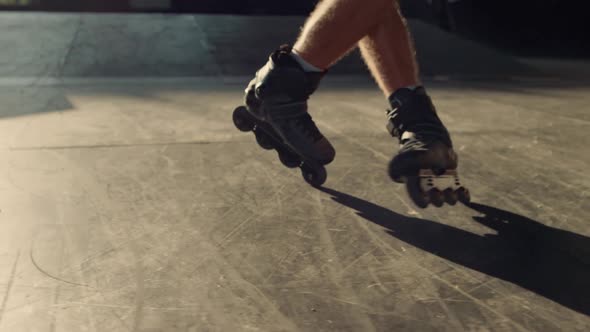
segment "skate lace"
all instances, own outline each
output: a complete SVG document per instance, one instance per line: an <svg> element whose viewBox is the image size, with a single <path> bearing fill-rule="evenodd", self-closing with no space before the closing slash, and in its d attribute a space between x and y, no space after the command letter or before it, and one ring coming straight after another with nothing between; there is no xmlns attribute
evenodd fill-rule
<svg viewBox="0 0 590 332"><path fill-rule="evenodd" d="M319 140L323 138L323 136L317 127L311 116L309 114L305 114L295 120L295 125L303 132L305 136L312 138L314 142Z"/></svg>

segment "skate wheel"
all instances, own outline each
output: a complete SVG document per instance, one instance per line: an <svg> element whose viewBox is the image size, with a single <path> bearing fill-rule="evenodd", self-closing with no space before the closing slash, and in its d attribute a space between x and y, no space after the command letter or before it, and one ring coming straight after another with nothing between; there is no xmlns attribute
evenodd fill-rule
<svg viewBox="0 0 590 332"><path fill-rule="evenodd" d="M299 166L300 165L300 161L298 156L289 152L283 151L278 151L279 160L280 160L283 165L289 168L294 168Z"/></svg>
<svg viewBox="0 0 590 332"><path fill-rule="evenodd" d="M469 190L463 187L460 187L456 192L458 198L458 202L459 201L464 204L467 205L470 203L470 195Z"/></svg>
<svg viewBox="0 0 590 332"><path fill-rule="evenodd" d="M305 181L309 184L314 187L320 187L326 181L327 177L327 173L325 167L322 166L318 168L312 168L304 164L301 168L302 175Z"/></svg>
<svg viewBox="0 0 590 332"><path fill-rule="evenodd" d="M442 207L444 203L445 199L444 198L444 194L437 189L433 189L429 191L429 197L432 204L437 207Z"/></svg>
<svg viewBox="0 0 590 332"><path fill-rule="evenodd" d="M252 131L255 125L248 113L247 109L243 106L238 106L234 111L232 117L235 126L239 131L245 132Z"/></svg>
<svg viewBox="0 0 590 332"><path fill-rule="evenodd" d="M422 190L420 185L420 181L419 177L412 176L406 178L406 188L411 199L418 207L422 208L426 208L430 202L430 195Z"/></svg>
<svg viewBox="0 0 590 332"><path fill-rule="evenodd" d="M443 192L445 200L449 205L454 205L457 203L458 199L457 194L451 189L447 189Z"/></svg>
<svg viewBox="0 0 590 332"><path fill-rule="evenodd" d="M270 150L274 148L274 145L272 140L270 136L264 132L257 130L256 129L255 134L256 140L259 146L266 150Z"/></svg>

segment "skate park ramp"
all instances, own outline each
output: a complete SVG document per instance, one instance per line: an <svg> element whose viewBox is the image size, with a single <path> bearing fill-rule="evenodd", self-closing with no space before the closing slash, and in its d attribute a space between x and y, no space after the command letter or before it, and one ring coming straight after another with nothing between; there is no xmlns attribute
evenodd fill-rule
<svg viewBox="0 0 590 332"><path fill-rule="evenodd" d="M252 134L239 132L232 123L232 110L241 103L245 83L275 45L293 36L300 18L275 19L221 16L29 14L1 13L0 18L0 240L0 332L143 331L148 332L245 331L590 331L590 301L589 152L590 88L582 81L549 80L532 75L520 80L498 80L499 76L513 77L515 70L504 67L545 69L546 62L525 62L500 54L483 47L473 52L488 60L476 79L464 70L466 80L454 79L442 51L453 42L451 35L436 58L423 51L422 65L432 74L425 82L441 117L451 133L459 156L462 181L470 188L474 204L420 210L413 205L402 186L391 182L385 168L398 145L385 130L385 100L357 58L351 57L330 75L310 101L310 113L337 150L336 160L328 166L328 180L320 190L306 186L298 169L283 168L275 152L259 149ZM421 29L431 28L412 21L421 49ZM436 78L449 72L449 80ZM559 68L579 68L571 63Z"/></svg>
<svg viewBox="0 0 590 332"><path fill-rule="evenodd" d="M2 25L6 29L0 37L4 50L5 61L0 64L0 75L5 76L89 77L152 76L236 76L251 75L265 60L270 52L282 44L294 41L303 21L303 17L250 17L219 15L140 15L110 14L98 15L52 14L38 15L27 13L4 13ZM508 55L472 41L467 41L420 21L410 21L409 25L416 40L417 52L424 76L447 76L464 78L521 76L534 73L533 69ZM366 69L356 51L331 70L335 74L366 74Z"/></svg>

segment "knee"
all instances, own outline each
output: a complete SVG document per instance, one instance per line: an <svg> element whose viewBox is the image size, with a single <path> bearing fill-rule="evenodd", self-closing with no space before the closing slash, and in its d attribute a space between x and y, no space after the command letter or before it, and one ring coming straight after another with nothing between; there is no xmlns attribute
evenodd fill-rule
<svg viewBox="0 0 590 332"><path fill-rule="evenodd" d="M398 8L400 7L400 0L387 0L389 1L385 1L387 6L389 7Z"/></svg>
<svg viewBox="0 0 590 332"><path fill-rule="evenodd" d="M392 17L397 17L401 16L399 0L371 0L371 2L374 2L376 11L375 21L388 20L392 20Z"/></svg>
<svg viewBox="0 0 590 332"><path fill-rule="evenodd" d="M395 8L399 7L399 0L363 0L364 4L368 6L374 6L374 8L378 8L382 10L388 8Z"/></svg>
<svg viewBox="0 0 590 332"><path fill-rule="evenodd" d="M398 6L398 1L400 0L355 0L360 2L365 8L366 8L377 13L383 13L383 12L393 8L397 8Z"/></svg>
<svg viewBox="0 0 590 332"><path fill-rule="evenodd" d="M398 7L399 5L400 0L378 0L384 8L385 7Z"/></svg>

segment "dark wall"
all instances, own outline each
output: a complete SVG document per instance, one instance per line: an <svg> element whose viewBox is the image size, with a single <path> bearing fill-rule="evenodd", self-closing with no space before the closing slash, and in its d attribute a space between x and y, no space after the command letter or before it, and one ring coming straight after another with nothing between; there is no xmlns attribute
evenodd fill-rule
<svg viewBox="0 0 590 332"><path fill-rule="evenodd" d="M243 14L272 14L289 15L306 14L310 12L316 4L317 0L282 1L274 0L206 0L202 1L186 0L174 0L175 10L186 12L214 12L225 13L229 12Z"/></svg>
<svg viewBox="0 0 590 332"><path fill-rule="evenodd" d="M462 0L449 3L447 0L401 0L402 8L406 16L421 19L468 38L489 43L525 54L584 56L590 56L590 44L588 34L590 30L590 15L585 6L586 0ZM214 13L251 15L256 14L289 15L307 15L313 8L318 0L148 0L1 0L0 9L61 11L129 12ZM146 7L148 3L155 6Z"/></svg>
<svg viewBox="0 0 590 332"><path fill-rule="evenodd" d="M590 42L588 34L590 30L590 15L586 8L585 1L557 0L546 0L528 1L506 0L483 1L479 0L463 0L449 6L450 14L454 31L469 38L488 41L500 47L507 48L526 55L540 54L549 55L586 56L590 55Z"/></svg>
<svg viewBox="0 0 590 332"><path fill-rule="evenodd" d="M275 0L160 0L143 1L139 0L79 0L75 1L69 0L1 0L0 9L17 10L67 11L114 12L126 12L149 11L166 12L213 13L244 14L278 14L289 15L309 13L313 8L317 0L279 1Z"/></svg>

